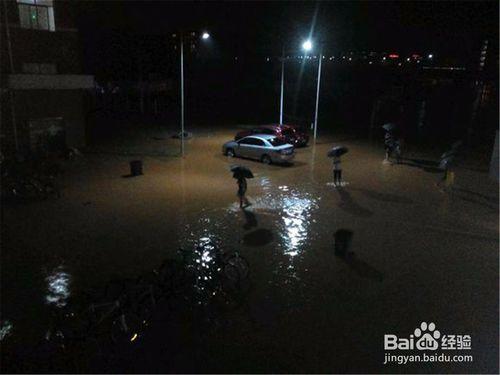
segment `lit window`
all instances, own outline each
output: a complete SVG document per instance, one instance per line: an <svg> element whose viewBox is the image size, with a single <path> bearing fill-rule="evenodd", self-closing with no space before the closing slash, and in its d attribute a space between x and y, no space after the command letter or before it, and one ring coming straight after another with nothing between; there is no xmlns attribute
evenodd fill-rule
<svg viewBox="0 0 500 375"><path fill-rule="evenodd" d="M20 25L22 28L42 30L55 31L53 0L17 0L18 5Z"/></svg>

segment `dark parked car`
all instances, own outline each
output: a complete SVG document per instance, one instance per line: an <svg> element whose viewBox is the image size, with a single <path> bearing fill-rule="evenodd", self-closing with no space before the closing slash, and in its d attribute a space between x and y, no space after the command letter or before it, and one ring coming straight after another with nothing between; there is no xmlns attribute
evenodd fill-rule
<svg viewBox="0 0 500 375"><path fill-rule="evenodd" d="M262 125L249 130L238 132L235 137L235 140L238 140L244 137L251 135L262 134L273 135L283 140L288 143L297 147L306 146L309 140L307 133L300 128L296 126L290 125L283 125L273 124L271 125Z"/></svg>

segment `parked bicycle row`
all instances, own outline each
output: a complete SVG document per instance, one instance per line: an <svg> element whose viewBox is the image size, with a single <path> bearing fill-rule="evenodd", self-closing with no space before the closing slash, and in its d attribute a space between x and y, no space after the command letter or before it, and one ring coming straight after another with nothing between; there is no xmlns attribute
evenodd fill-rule
<svg viewBox="0 0 500 375"><path fill-rule="evenodd" d="M135 279L124 279L111 281L105 287L79 294L79 298L69 302L63 307L53 307L51 327L47 332L42 343L43 351L52 357L72 358L75 369L78 369L82 353L86 353L90 356L97 356L103 360L113 356L113 350L141 339L157 312L163 314L186 309L195 310L200 319L216 319L226 311L237 308L242 304L249 288L249 266L247 261L236 252L223 251L219 246L209 239L205 239L191 250L180 249L176 258L168 259L154 270Z"/></svg>

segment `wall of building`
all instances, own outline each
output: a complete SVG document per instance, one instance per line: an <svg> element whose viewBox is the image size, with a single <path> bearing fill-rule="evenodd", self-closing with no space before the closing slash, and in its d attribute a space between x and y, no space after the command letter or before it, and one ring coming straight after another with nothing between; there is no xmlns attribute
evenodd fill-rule
<svg viewBox="0 0 500 375"><path fill-rule="evenodd" d="M71 147L81 147L85 145L85 112L86 102L85 97L86 93L82 90L15 90L15 108L17 116L17 126L19 143L22 149L28 148L29 144L29 121L32 120L61 117L65 128L67 145Z"/></svg>
<svg viewBox="0 0 500 375"><path fill-rule="evenodd" d="M55 31L25 29L20 27L17 1L7 1L7 14L15 73L23 73L23 63L55 63L59 74L66 74L70 73L77 74L82 72L82 65L81 44L74 20L74 4L67 1L54 1ZM2 2L1 30L0 52L4 58L0 59L2 73L11 73L8 55L8 48L6 28L4 14L4 5Z"/></svg>
<svg viewBox="0 0 500 375"><path fill-rule="evenodd" d="M0 83L2 152L8 153L14 149L14 121L16 124L19 148L26 151L29 146L29 120L36 120L61 117L64 125L67 145L71 147L82 147L85 143L85 116L88 109L88 98L91 94L88 81L93 81L92 76L82 76L82 59L80 38L75 26L75 3L68 1L53 1L55 25L55 31L22 28L19 19L19 7L17 1L0 1L0 52L1 56L0 61L1 76ZM51 73L26 71L26 64L52 64L56 67ZM19 85L28 82L33 82L39 84L30 87ZM9 48L8 39L10 39L11 54L9 57ZM11 56L15 68L11 68L10 57ZM8 29L5 21L5 13L8 20ZM15 119L13 118L12 107L14 108Z"/></svg>
<svg viewBox="0 0 500 375"><path fill-rule="evenodd" d="M44 31L36 31L17 28L11 28L12 51L15 73L23 73L23 63L51 63L56 65L56 74L77 74L82 72L80 45L78 33L73 31L54 32Z"/></svg>

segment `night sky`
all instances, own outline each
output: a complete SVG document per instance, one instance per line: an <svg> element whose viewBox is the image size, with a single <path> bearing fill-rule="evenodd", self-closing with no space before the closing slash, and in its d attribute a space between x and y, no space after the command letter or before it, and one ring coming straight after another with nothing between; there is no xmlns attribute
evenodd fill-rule
<svg viewBox="0 0 500 375"><path fill-rule="evenodd" d="M168 37L178 29L197 30L208 30L212 35L212 51L217 51L223 56L279 55L283 41L291 48L297 48L303 39L310 34L317 40L325 41L327 53L364 50L369 51L409 53L433 53L441 56L445 55L459 58L477 52L480 41L486 38L492 39L495 46L498 40L498 1L383 2L214 2L111 1L107 2L80 2L78 26L82 34L88 70L100 69L96 57L99 53L120 42L116 40L116 35L126 36L144 34ZM133 55L134 49L125 41L127 53ZM105 37L112 34L113 38Z"/></svg>

